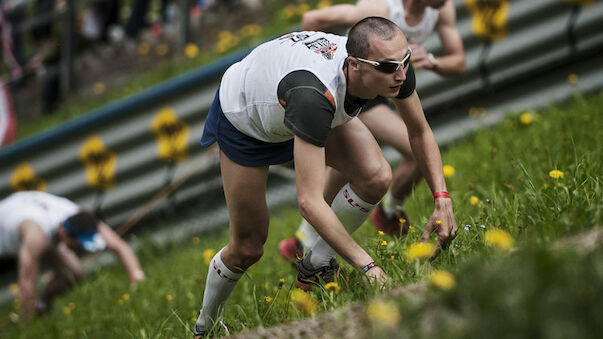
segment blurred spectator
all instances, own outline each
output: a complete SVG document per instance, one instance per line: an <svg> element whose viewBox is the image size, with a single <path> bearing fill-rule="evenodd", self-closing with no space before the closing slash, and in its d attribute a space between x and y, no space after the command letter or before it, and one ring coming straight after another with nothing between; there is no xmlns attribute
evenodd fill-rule
<svg viewBox="0 0 603 339"><path fill-rule="evenodd" d="M46 41L51 40L53 36L53 26L52 22L51 22L32 28L32 33L34 40L38 43L42 43ZM55 6L55 0L37 0L34 12L34 16L39 16L53 11Z"/></svg>
<svg viewBox="0 0 603 339"><path fill-rule="evenodd" d="M149 26L146 17L150 4L150 0L134 0L132 5L131 14L129 19L125 27L125 32L128 37L136 39L141 29ZM167 6L168 0L161 0L161 10L160 8L161 18L162 22L167 22Z"/></svg>
<svg viewBox="0 0 603 339"><path fill-rule="evenodd" d="M23 43L23 37L22 33L18 31L18 26L26 17L26 7L25 0L0 0L0 21L2 32L2 42L3 58L10 71L11 79L16 80L20 79L23 75L23 66L26 62L26 60Z"/></svg>
<svg viewBox="0 0 603 339"><path fill-rule="evenodd" d="M81 30L83 36L91 40L97 40L108 41L111 27L119 25L119 20L120 0L90 0L88 5L84 12Z"/></svg>

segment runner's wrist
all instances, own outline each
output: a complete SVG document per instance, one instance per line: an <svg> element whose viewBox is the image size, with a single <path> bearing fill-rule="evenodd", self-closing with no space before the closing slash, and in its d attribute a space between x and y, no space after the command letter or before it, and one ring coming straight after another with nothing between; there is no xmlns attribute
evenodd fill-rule
<svg viewBox="0 0 603 339"><path fill-rule="evenodd" d="M434 201L442 198L446 198L450 199L451 198L449 193L447 191L443 190L442 191L438 191L433 194Z"/></svg>
<svg viewBox="0 0 603 339"><path fill-rule="evenodd" d="M371 262L364 266L362 269L364 273L368 273L368 271L379 266L373 261L371 261Z"/></svg>

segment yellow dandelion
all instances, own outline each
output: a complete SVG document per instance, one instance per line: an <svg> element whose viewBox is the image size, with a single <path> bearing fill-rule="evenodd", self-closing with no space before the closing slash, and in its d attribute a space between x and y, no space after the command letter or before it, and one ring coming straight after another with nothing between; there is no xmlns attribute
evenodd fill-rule
<svg viewBox="0 0 603 339"><path fill-rule="evenodd" d="M474 206L475 206L479 205L480 201L480 199L476 196L471 196L470 199L470 204Z"/></svg>
<svg viewBox="0 0 603 339"><path fill-rule="evenodd" d="M209 248L209 249L204 250L202 255L203 255L204 260L205 264L209 265L213 257L215 256L216 252L213 248Z"/></svg>
<svg viewBox="0 0 603 339"><path fill-rule="evenodd" d="M487 112L485 108L481 107L471 107L469 110L469 116L471 117L484 116Z"/></svg>
<svg viewBox="0 0 603 339"><path fill-rule="evenodd" d="M395 257L393 254L391 257L392 260L396 258Z"/></svg>
<svg viewBox="0 0 603 339"><path fill-rule="evenodd" d="M399 311L397 307L394 303L386 301L373 301L369 303L366 311L369 319L372 323L378 326L383 327L390 329L394 328L398 324L400 320L400 315Z"/></svg>
<svg viewBox="0 0 603 339"><path fill-rule="evenodd" d="M9 286L9 292L13 295L18 295L19 291L19 287L17 283L11 283Z"/></svg>
<svg viewBox="0 0 603 339"><path fill-rule="evenodd" d="M327 0L322 0L317 3L317 9L321 9L323 8L330 7L332 5L331 1Z"/></svg>
<svg viewBox="0 0 603 339"><path fill-rule="evenodd" d="M130 299L130 297L129 293L124 293L122 297L122 299L126 301Z"/></svg>
<svg viewBox="0 0 603 339"><path fill-rule="evenodd" d="M261 26L254 24L249 24L251 25L246 25L241 28L239 32L240 35L244 37L249 36L256 36L260 34L262 30Z"/></svg>
<svg viewBox="0 0 603 339"><path fill-rule="evenodd" d="M413 261L418 259L431 257L435 249L434 245L430 243L413 243L406 249L405 254L406 257L409 261Z"/></svg>
<svg viewBox="0 0 603 339"><path fill-rule="evenodd" d="M443 224L442 220L437 220L436 223L438 225L442 225Z"/></svg>
<svg viewBox="0 0 603 339"><path fill-rule="evenodd" d="M63 313L66 315L70 315L72 311L71 308L67 307L69 306L64 306L66 307L63 307Z"/></svg>
<svg viewBox="0 0 603 339"><path fill-rule="evenodd" d="M168 54L169 50L169 46L165 43L160 43L155 49L156 55L159 56L164 56Z"/></svg>
<svg viewBox="0 0 603 339"><path fill-rule="evenodd" d="M577 84L578 80L578 76L576 74L572 73L568 75L568 82L573 85Z"/></svg>
<svg viewBox="0 0 603 339"><path fill-rule="evenodd" d="M166 295L166 300L168 301L172 301L173 299L172 295L171 294L167 294L169 295Z"/></svg>
<svg viewBox="0 0 603 339"><path fill-rule="evenodd" d="M563 179L564 177L564 173L562 171L558 170L554 169L556 170L552 170L549 172L549 176L554 179Z"/></svg>
<svg viewBox="0 0 603 339"><path fill-rule="evenodd" d="M282 18L286 20L292 18L295 14L295 9L293 6L289 5L290 6L287 6L281 10L280 15Z"/></svg>
<svg viewBox="0 0 603 339"><path fill-rule="evenodd" d="M443 168L443 173L446 178L450 178L450 177L454 176L455 172L455 170L453 166L449 165L444 165Z"/></svg>
<svg viewBox="0 0 603 339"><path fill-rule="evenodd" d="M198 245L200 242L200 238L195 236L196 237L193 237L192 241L194 245Z"/></svg>
<svg viewBox="0 0 603 339"><path fill-rule="evenodd" d="M193 43L188 43L185 47L185 54L187 58L191 59L197 57L199 53L199 49L197 45Z"/></svg>
<svg viewBox="0 0 603 339"><path fill-rule="evenodd" d="M409 230L413 230L416 228L414 226L410 225L409 228Z"/></svg>
<svg viewBox="0 0 603 339"><path fill-rule="evenodd" d="M68 305L68 307L72 310L76 308L76 306L74 302L69 302Z"/></svg>
<svg viewBox="0 0 603 339"><path fill-rule="evenodd" d="M141 42L138 46L137 50L140 55L146 55L149 53L150 49L150 45L146 42Z"/></svg>
<svg viewBox="0 0 603 339"><path fill-rule="evenodd" d="M399 222L402 224L406 223L407 221L407 220L403 218L399 218Z"/></svg>
<svg viewBox="0 0 603 339"><path fill-rule="evenodd" d="M94 83L92 89L94 94L99 95L105 92L105 85L104 83L99 81Z"/></svg>
<svg viewBox="0 0 603 339"><path fill-rule="evenodd" d="M533 121L533 116L531 113L527 112L521 114L519 119L522 125L528 125L532 123Z"/></svg>
<svg viewBox="0 0 603 339"><path fill-rule="evenodd" d="M502 250L507 251L512 248L514 244L514 240L511 235L507 232L503 230L499 229L491 229L486 232L485 237L485 241L488 245L492 245Z"/></svg>
<svg viewBox="0 0 603 339"><path fill-rule="evenodd" d="M381 245L382 246L387 246L387 241L386 240L382 240Z"/></svg>
<svg viewBox="0 0 603 339"><path fill-rule="evenodd" d="M429 279L430 283L441 290L448 291L454 288L456 285L455 277L449 272L444 270L435 270L430 274Z"/></svg>
<svg viewBox="0 0 603 339"><path fill-rule="evenodd" d="M384 236L384 232L382 231L378 231L378 235L380 236Z"/></svg>
<svg viewBox="0 0 603 339"><path fill-rule="evenodd" d="M325 289L330 292L338 293L340 290L340 286L335 282L330 282L325 285Z"/></svg>
<svg viewBox="0 0 603 339"><path fill-rule="evenodd" d="M281 284L285 283L285 279L284 278L280 278L279 280L279 284L280 282Z"/></svg>
<svg viewBox="0 0 603 339"><path fill-rule="evenodd" d="M297 7L297 15L302 16L302 15L310 10L310 6L307 4L303 3L298 6Z"/></svg>
<svg viewBox="0 0 603 339"><path fill-rule="evenodd" d="M316 308L316 303L310 295L299 289L295 289L291 294L291 299L296 307L298 308L307 315L310 315L314 313Z"/></svg>
<svg viewBox="0 0 603 339"><path fill-rule="evenodd" d="M268 296L265 296L264 299L267 303L270 303L272 301L272 297Z"/></svg>

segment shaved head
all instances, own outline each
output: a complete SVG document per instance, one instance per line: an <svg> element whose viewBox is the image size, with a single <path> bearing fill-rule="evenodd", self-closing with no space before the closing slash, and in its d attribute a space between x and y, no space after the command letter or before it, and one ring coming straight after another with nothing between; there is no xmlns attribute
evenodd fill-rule
<svg viewBox="0 0 603 339"><path fill-rule="evenodd" d="M350 30L346 46L347 51L349 55L357 57L366 58L368 55L371 47L370 44L370 40L376 37L382 40L391 40L402 32L400 30L395 24L389 20L381 17L367 17L355 24Z"/></svg>

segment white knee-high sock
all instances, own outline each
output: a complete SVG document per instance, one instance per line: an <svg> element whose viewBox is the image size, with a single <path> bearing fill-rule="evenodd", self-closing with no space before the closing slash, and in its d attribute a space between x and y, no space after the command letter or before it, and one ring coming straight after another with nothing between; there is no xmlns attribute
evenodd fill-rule
<svg viewBox="0 0 603 339"><path fill-rule="evenodd" d="M236 285L236 284L243 274L233 272L222 263L221 255L223 248L211 260L206 283L203 299L203 306L195 325L196 332L202 332L210 329L216 321L221 315L224 304Z"/></svg>
<svg viewBox="0 0 603 339"><path fill-rule="evenodd" d="M304 218L302 221L297 232L295 233L296 237L300 240L305 250L306 249L311 249L314 244L319 237L318 233L315 230L313 226L308 223Z"/></svg>
<svg viewBox="0 0 603 339"><path fill-rule="evenodd" d="M350 235L362 225L376 205L367 202L363 200L353 191L348 183L340 190L334 199L331 207ZM311 249L312 253L310 259L312 266L316 268L329 265L330 260L336 256L336 253L320 236Z"/></svg>

